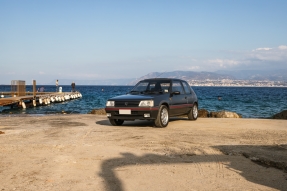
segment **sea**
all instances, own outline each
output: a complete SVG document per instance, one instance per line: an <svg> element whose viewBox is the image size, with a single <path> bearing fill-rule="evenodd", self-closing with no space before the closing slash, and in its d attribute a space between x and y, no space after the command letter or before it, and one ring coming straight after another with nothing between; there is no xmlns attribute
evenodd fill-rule
<svg viewBox="0 0 287 191"><path fill-rule="evenodd" d="M275 114L287 109L287 87L205 87L194 86L193 89L196 93L199 101L199 109L205 109L208 111L220 111L224 110L238 113L244 118L270 118ZM77 85L75 89L82 94L82 98L81 98L59 103L51 103L50 105L33 107L24 109L20 108L0 107L0 115L22 114L39 115L60 114L64 113L69 114L86 114L95 109L104 108L107 100L112 97L128 93L134 86L111 86L89 85ZM11 86L7 85L0 85L0 92L8 92L11 90ZM44 85L45 91L48 92L55 92L55 86L48 85ZM71 92L71 86L69 85L65 86L61 86L63 92ZM32 92L33 87L29 85L26 85L26 91Z"/></svg>

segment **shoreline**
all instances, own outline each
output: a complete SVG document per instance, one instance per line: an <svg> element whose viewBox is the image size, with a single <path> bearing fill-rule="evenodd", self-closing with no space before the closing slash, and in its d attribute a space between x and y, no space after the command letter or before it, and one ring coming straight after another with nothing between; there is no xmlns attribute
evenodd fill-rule
<svg viewBox="0 0 287 191"><path fill-rule="evenodd" d="M89 113L85 114L77 113L56 113L52 114L51 113L47 114L0 114L0 117L30 117L53 116L60 116L77 115L90 115L101 116L105 116L106 118L105 114L93 114ZM239 118L242 119L264 119L277 120L279 119L267 118L259 118L251 117L253 118L243 117ZM213 119L216 117L197 117L200 118ZM224 118L227 119L238 119L236 118ZM179 118L177 117L170 117L173 118ZM220 118L222 119L225 117ZM220 119L219 117L218 119Z"/></svg>
<svg viewBox="0 0 287 191"><path fill-rule="evenodd" d="M58 113L40 114L12 114L1 114L0 112L0 118L3 117L24 117L33 116L37 117L42 116L57 116L74 115L93 115L100 116L104 116L107 114L95 114L91 112L85 114L79 113ZM276 120L280 120L282 119L277 119L272 117L266 118L246 117L239 117L242 119L265 119ZM237 118L229 117L200 117L200 116L197 118L205 118L209 119L216 118L236 119ZM176 117L170 117L173 118L178 118Z"/></svg>

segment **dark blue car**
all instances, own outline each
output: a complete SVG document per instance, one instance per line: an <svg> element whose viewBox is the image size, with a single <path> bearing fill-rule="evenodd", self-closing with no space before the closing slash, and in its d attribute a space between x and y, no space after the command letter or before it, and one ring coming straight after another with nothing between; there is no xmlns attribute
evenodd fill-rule
<svg viewBox="0 0 287 191"><path fill-rule="evenodd" d="M186 81L180 79L164 78L155 78L151 79L146 79L138 82L132 90L128 94L115 97L108 99L105 110L108 118L111 124L117 126L122 125L124 121L140 119L138 120L150 120L154 121L156 127L165 127L168 125L170 117L177 116L187 115L189 120L196 120L198 115L198 100L196 94L190 86Z"/></svg>

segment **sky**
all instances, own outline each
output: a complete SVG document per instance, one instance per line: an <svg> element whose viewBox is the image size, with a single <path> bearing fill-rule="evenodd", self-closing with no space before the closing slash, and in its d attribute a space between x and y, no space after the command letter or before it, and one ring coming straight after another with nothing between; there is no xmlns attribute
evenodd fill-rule
<svg viewBox="0 0 287 191"><path fill-rule="evenodd" d="M212 72L220 70L259 70L287 69L287 0L281 0L183 0L85 0L81 1L77 0L0 0L0 84L10 84L12 80L25 80L27 85L34 80L39 84L49 83L57 79L86 80L111 79L138 78L152 72L189 71L207 71Z"/></svg>

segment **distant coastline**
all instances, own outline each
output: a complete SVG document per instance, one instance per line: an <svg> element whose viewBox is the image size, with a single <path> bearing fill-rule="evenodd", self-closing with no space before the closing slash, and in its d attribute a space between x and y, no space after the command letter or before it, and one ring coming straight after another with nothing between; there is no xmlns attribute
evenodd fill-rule
<svg viewBox="0 0 287 191"><path fill-rule="evenodd" d="M229 83L218 81L209 81L203 80L205 81L188 81L189 85L195 87L269 87L282 88L286 88L287 86L287 82L282 82L278 81L274 82L275 81L254 82L251 82L247 80L242 81L238 82L234 81ZM77 86L133 86L136 84L81 84L77 83ZM10 84L0 84L0 86L10 86ZM71 86L68 84L64 84L64 83L60 85L63 86ZM40 85L51 86L53 85L47 84L39 84ZM32 84L26 84L26 86L32 86Z"/></svg>
<svg viewBox="0 0 287 191"><path fill-rule="evenodd" d="M190 80L188 81L191 86L203 86L222 87L287 87L287 82L285 81L266 81L268 80L263 81L245 80L228 80L224 79L222 80L203 80L205 81L199 80Z"/></svg>
<svg viewBox="0 0 287 191"><path fill-rule="evenodd" d="M152 72L138 78L134 78L102 79L59 79L59 85L70 85L73 81L78 85L94 85L105 86L109 85L118 86L131 86L135 85L138 81L149 78L177 78L185 80L189 82L193 86L205 86L236 87L287 87L287 75L286 77L287 69L280 69L275 70L266 71L256 70L246 70L226 71L208 72L182 71L160 72ZM44 81L44 79L37 79L37 85L55 85L56 79L49 79L52 81ZM1 85L11 85L10 81L0 81ZM26 85L32 85L30 80L20 79L26 81Z"/></svg>

